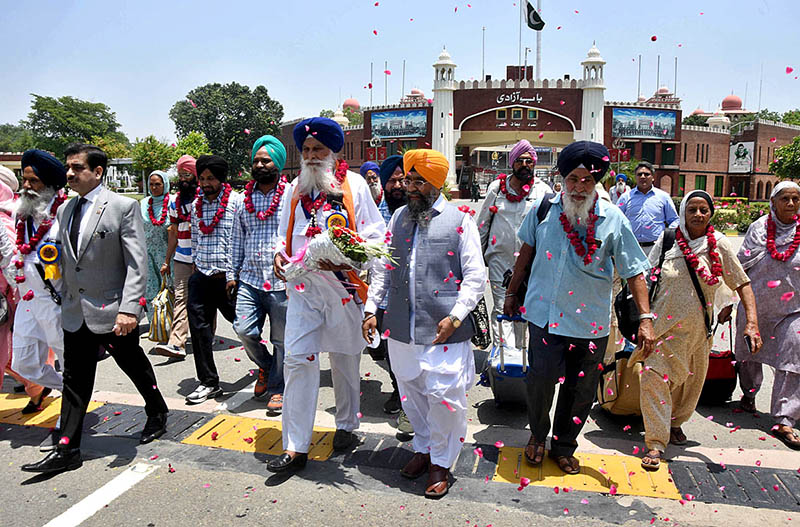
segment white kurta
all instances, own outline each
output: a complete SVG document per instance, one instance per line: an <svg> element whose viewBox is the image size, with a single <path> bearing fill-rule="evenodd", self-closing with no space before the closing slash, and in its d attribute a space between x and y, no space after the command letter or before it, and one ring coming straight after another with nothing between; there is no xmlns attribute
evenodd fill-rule
<svg viewBox="0 0 800 527"><path fill-rule="evenodd" d="M460 451L466 434L467 422L466 412L467 406L466 391L474 383L475 367L470 341L436 345L426 343L416 344L413 340L415 321L413 309L415 294L415 274L426 270L416 268L417 235L415 230L409 264L409 300L412 307L410 322L411 342L405 344L389 337L388 346L393 372L396 377L403 407L415 432L413 443L415 452L430 453L432 463L447 468L452 467ZM450 313L464 321L483 295L486 278L477 227L469 215L465 214L461 226L463 230L457 249L462 269L462 280L456 302ZM390 274L384 265L376 266L370 288L366 311L374 313L388 291ZM441 195L432 206L440 211L446 204ZM390 232L394 228L395 215L389 225Z"/></svg>
<svg viewBox="0 0 800 527"><path fill-rule="evenodd" d="M364 345L361 329L363 306L354 301L348 301L350 295L332 272L313 272L287 284L288 305L285 338L283 429L283 448L295 452L308 452L317 404L320 374L318 352L329 352L336 407L336 428L352 432L358 427L360 388L359 361ZM348 172L347 179L353 198L356 229L363 238L371 242L384 242L386 227L364 179L352 172ZM285 190L283 210L280 221L276 251L284 251L292 198L297 182L295 181ZM305 233L310 223L298 201L291 247L295 254L302 249L307 240ZM319 209L315 220L319 228L326 229L326 220L333 212Z"/></svg>
<svg viewBox="0 0 800 527"><path fill-rule="evenodd" d="M536 201L551 191L548 185L538 178L534 178L532 189L526 199L518 202L511 202L500 190L500 183L497 179L489 185L486 198L477 217L477 221L482 247L486 247L484 254L486 259L493 302L493 309L490 319L494 346L498 346L501 342L508 347L525 347L526 323L498 322L496 316L502 314L506 290L502 285L504 272L513 267L522 243L516 234L525 217L530 211ZM512 187L507 185L508 192L517 195ZM489 208L493 206L498 207L495 214Z"/></svg>
<svg viewBox="0 0 800 527"><path fill-rule="evenodd" d="M20 299L14 318L12 368L27 380L49 388L61 390L63 382L61 373L47 363L50 348L54 352L59 364L63 367L63 332L61 320L61 306L54 302L36 268L36 264L39 260L37 247L24 257L24 282L16 284ZM48 233L40 244L54 241L59 227L55 219ZM57 292L63 293L62 278L50 281ZM21 298L29 291L33 292L33 298L27 301ZM26 228L26 244L29 240L28 233ZM34 223L34 228L38 228L38 224Z"/></svg>

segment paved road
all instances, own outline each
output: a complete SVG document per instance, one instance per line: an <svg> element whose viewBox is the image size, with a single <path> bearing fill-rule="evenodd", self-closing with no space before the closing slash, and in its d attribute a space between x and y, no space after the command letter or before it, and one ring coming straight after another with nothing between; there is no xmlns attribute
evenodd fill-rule
<svg viewBox="0 0 800 527"><path fill-rule="evenodd" d="M254 522L295 525L515 525L526 524L571 525L646 524L717 525L734 521L747 525L792 523L791 517L800 515L800 504L790 498L769 497L768 477L791 490L800 462L800 454L788 450L767 434L772 424L766 414L749 415L735 412L735 404L700 408L685 427L690 443L684 448L671 447L668 453L679 467L689 467L692 476L675 476L678 486L695 485L698 499L682 503L673 500L580 492L554 494L554 489L530 486L520 491L512 484L488 481L492 471L461 471L450 495L438 503L419 497L423 482L403 481L392 464L373 459L370 449L394 441L395 424L381 409L391 389L385 365L362 355L362 425L365 459L335 457L324 463L311 463L304 472L288 479L267 476L263 456L190 445L164 439L142 448L135 442L139 424L128 432L89 436L84 445L86 461L83 469L48 478L32 477L19 471L19 465L39 458L37 446L46 430L9 424L0 426L0 450L8 461L0 469L0 525L43 525L57 517L56 525L78 525L63 514L86 519L84 525L250 525ZM172 410L266 418L263 401L252 400L253 368L227 321L219 320L215 357L226 396L191 408L182 399L195 388L193 360L177 361L151 355L160 386ZM524 408L495 406L489 389L480 386L470 389L469 427L460 463L473 464L472 444L522 446L528 439ZM635 448L643 446L642 422L632 418L612 419L595 409L579 440L581 452L631 455ZM99 365L94 398L125 409L143 405L130 382L109 359ZM757 491L742 492L739 500L733 493L716 490L724 474L707 475L728 470L761 480L763 496ZM323 356L321 389L316 424L333 427L333 395L327 359ZM771 378L769 374L757 401L759 409L768 410ZM481 365L485 354L476 350L476 364ZM149 350L153 345L142 338L142 346ZM748 482L733 485L746 490Z"/></svg>

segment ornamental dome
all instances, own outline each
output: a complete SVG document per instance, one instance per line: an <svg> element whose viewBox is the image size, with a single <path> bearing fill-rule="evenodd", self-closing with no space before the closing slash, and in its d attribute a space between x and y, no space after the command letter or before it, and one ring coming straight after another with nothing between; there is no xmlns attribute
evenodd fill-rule
<svg viewBox="0 0 800 527"><path fill-rule="evenodd" d="M731 110L741 110L743 104L741 98L733 94L727 96L722 100L721 107L722 111Z"/></svg>
<svg viewBox="0 0 800 527"><path fill-rule="evenodd" d="M360 111L360 103L354 98L348 98L343 102L342 107L344 108L348 108L348 107L355 111Z"/></svg>
<svg viewBox="0 0 800 527"><path fill-rule="evenodd" d="M699 107L693 111L691 115L700 115L706 113Z"/></svg>

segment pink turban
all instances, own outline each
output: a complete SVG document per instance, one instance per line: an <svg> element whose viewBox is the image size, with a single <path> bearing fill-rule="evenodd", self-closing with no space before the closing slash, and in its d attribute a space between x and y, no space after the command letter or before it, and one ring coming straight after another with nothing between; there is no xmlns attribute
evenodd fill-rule
<svg viewBox="0 0 800 527"><path fill-rule="evenodd" d="M195 158L189 155L182 155L178 160L176 165L179 172L181 170L188 171L197 176L196 163Z"/></svg>
<svg viewBox="0 0 800 527"><path fill-rule="evenodd" d="M528 140L523 139L516 144L512 149L509 154L509 164L512 165L523 153L529 152L535 164L537 161L537 155L534 148Z"/></svg>

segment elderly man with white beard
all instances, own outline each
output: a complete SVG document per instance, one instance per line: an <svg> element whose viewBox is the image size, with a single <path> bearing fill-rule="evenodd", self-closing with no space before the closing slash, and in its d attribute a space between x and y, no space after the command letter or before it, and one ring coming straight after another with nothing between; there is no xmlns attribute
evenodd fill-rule
<svg viewBox="0 0 800 527"><path fill-rule="evenodd" d="M528 350L530 367L527 376L527 399L531 436L523 454L530 465L540 465L545 453L545 442L551 426L549 415L557 383L561 384L554 419L550 456L566 474L577 474L580 469L578 461L573 455L577 447L577 438L589 413L602 371L602 361L608 338L614 266L622 278L627 279L640 314L641 322L637 341L647 354L653 349L654 333L644 274L650 268L647 258L637 242L627 218L617 207L604 200L599 200L594 186L609 169L608 150L602 144L581 140L564 147L558 158L558 168L564 179L564 191L545 202L538 200L517 233L523 243L506 296L504 311L509 316L517 311L516 293L528 263L533 259L524 305L520 310L529 324L530 337ZM544 206L549 208L540 224L537 220L537 209Z"/></svg>
<svg viewBox="0 0 800 527"><path fill-rule="evenodd" d="M310 273L287 283L288 306L285 334L283 430L283 454L268 464L268 470L275 472L302 469L306 464L317 406L320 375L319 354L328 351L336 406L336 432L333 439L333 450L345 450L356 442L354 431L359 425L360 383L359 366L362 349L361 330L363 307L367 299L367 287L354 269L323 262L320 271ZM276 277L283 279L288 257L298 255L309 239L331 226L342 225L356 231L369 242L384 242L386 227L365 180L347 169L349 165L335 156L344 145L344 135L340 126L331 119L316 117L299 122L292 133L302 157L300 174L285 191L274 264Z"/></svg>
<svg viewBox="0 0 800 527"><path fill-rule="evenodd" d="M44 387L37 401L31 400L28 411L40 410L41 401L54 389L61 390L63 382L62 374L54 368L54 356L63 367L64 348L61 318L61 300L62 282L58 259L61 244L56 239L58 228L56 213L66 200L66 193L62 190L66 183L66 169L63 164L47 152L35 149L24 152L21 162L23 171L22 184L17 211L17 255L14 259L15 280L21 300L14 318L12 368L26 379Z"/></svg>

